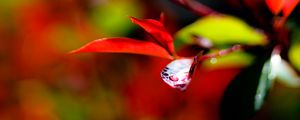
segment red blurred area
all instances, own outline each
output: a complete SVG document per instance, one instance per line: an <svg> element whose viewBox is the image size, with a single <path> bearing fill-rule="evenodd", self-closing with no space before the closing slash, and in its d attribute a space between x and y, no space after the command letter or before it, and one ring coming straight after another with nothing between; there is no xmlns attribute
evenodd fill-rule
<svg viewBox="0 0 300 120"><path fill-rule="evenodd" d="M58 48L55 43L55 33L59 26L67 26L74 30L79 34L84 35L88 32L90 27L82 16L82 10L78 8L79 3L73 3L76 1L65 1L55 2L43 1L39 1L31 4L22 4L14 10L12 16L14 19L16 30L15 36L12 42L12 54L13 64L15 67L15 72L20 79L35 77L38 74L45 72L46 68L50 65L60 60L65 56L65 52ZM63 44L67 43L61 42ZM84 27L80 26L84 25ZM80 37L80 35L77 36Z"/></svg>

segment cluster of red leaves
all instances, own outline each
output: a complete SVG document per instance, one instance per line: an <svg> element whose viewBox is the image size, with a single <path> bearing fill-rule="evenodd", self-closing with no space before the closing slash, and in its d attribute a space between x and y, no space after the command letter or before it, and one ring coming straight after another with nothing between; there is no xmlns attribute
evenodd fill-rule
<svg viewBox="0 0 300 120"><path fill-rule="evenodd" d="M162 79L168 84L172 87L184 91L191 80L192 73L195 65L189 62L193 62L193 58L183 59L178 59L183 57L178 56L174 48L173 38L164 26L163 21L159 21L151 19L140 20L135 18L131 17L132 22L140 26L153 38L152 41L145 41L137 40L129 38L106 38L98 40L93 41L82 47L77 50L72 51L71 54L75 53L86 52L102 52L125 53L130 53L147 55L160 57L170 59L176 59L166 66L162 73ZM165 19L163 13L161 16L161 20ZM198 60L194 61L195 64Z"/></svg>
<svg viewBox="0 0 300 120"><path fill-rule="evenodd" d="M176 55L173 44L173 39L172 37L162 23L162 22L156 20L150 19L140 20L133 17L131 17L132 22L140 26L152 37L154 42L150 41L146 41L138 40L130 38L124 38L120 37L116 38L105 38L93 41L78 49L71 52L71 54L85 52L100 52L121 53L127 53L140 54L154 56L170 59L173 59L172 55L176 56ZM163 15L162 14L161 19L163 19Z"/></svg>
<svg viewBox="0 0 300 120"><path fill-rule="evenodd" d="M284 17L288 17L291 13L295 7L296 7L299 2L299 0L266 0L266 3L269 8L274 15L278 15L281 11L282 12Z"/></svg>
<svg viewBox="0 0 300 120"><path fill-rule="evenodd" d="M164 117L174 119L206 119L215 120L219 119L218 115L219 105L222 95L226 87L235 75L239 72L240 68L231 68L216 70L207 70L200 67L196 70L198 72L192 76L197 78L189 90L184 93L179 93L178 91L174 91L165 84L161 84L159 73L168 62L173 59L178 58L177 54L175 52L173 44L173 39L161 22L151 19L141 20L131 17L132 22L140 26L153 38L152 41L145 41L128 38L124 38L120 37L116 38L105 38L93 41L78 49L71 52L73 54L84 52L96 52L119 53L129 53L147 55L159 57L168 59L151 58L146 64L139 65L137 66L139 71L134 77L131 83L127 87L124 94L125 94L127 100L127 107L129 114L129 118L142 118L146 116L157 118ZM182 110L184 114L173 110ZM140 73L148 73L146 74L138 74ZM218 77L214 75L218 73Z"/></svg>

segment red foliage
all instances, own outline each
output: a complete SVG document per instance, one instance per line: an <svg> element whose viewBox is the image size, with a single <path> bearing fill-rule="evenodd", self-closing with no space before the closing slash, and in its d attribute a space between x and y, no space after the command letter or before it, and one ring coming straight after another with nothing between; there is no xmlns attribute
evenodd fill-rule
<svg viewBox="0 0 300 120"><path fill-rule="evenodd" d="M105 39L101 39L93 41L78 49L71 52L73 55L73 53L90 52L100 52L119 53L127 53L140 54L154 56L165 58L172 59L172 56L163 48L156 44L151 42L141 41L129 38L103 38Z"/></svg>
<svg viewBox="0 0 300 120"><path fill-rule="evenodd" d="M52 15L51 11L51 7L44 3L36 3L38 4L29 5L24 7L20 7L15 14L16 20L18 24L19 30L14 42L13 55L13 60L16 67L15 71L18 77L24 78L28 78L33 76L44 67L56 58L59 57L59 53L56 50L54 46L51 46L51 42L47 36L48 34L48 29L57 21Z"/></svg>
<svg viewBox="0 0 300 120"><path fill-rule="evenodd" d="M294 9L297 5L299 2L299 0L289 0L288 3L287 1L283 7L283 12L284 16L289 16Z"/></svg>
<svg viewBox="0 0 300 120"><path fill-rule="evenodd" d="M286 0L266 0L266 3L273 14L277 14L281 11L284 4Z"/></svg>
<svg viewBox="0 0 300 120"><path fill-rule="evenodd" d="M290 14L299 2L299 0L266 0L266 3L269 8L270 9L272 13L276 15L280 13L281 9L283 13L284 14L282 15L286 17L290 15Z"/></svg>
<svg viewBox="0 0 300 120"><path fill-rule="evenodd" d="M153 37L156 41L159 44L163 47L167 49L169 53L175 54L175 52L173 44L173 39L172 37L162 23L159 21L151 19L140 20L136 18L132 17L131 18L132 22L140 26L141 27ZM161 19L164 19L162 14Z"/></svg>

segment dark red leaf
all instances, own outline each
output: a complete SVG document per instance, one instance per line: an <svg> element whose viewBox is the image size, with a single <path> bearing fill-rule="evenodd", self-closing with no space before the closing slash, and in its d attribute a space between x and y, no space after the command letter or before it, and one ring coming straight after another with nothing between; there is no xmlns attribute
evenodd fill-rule
<svg viewBox="0 0 300 120"><path fill-rule="evenodd" d="M290 0L286 1L286 2L283 7L283 14L285 17L289 16L294 9L297 5L299 2L299 0Z"/></svg>
<svg viewBox="0 0 300 120"><path fill-rule="evenodd" d="M286 1L287 0L266 0L266 3L269 8L273 14L277 15L282 9Z"/></svg>
<svg viewBox="0 0 300 120"><path fill-rule="evenodd" d="M169 34L167 30L161 22L156 20L150 19L140 20L136 18L132 17L130 17L133 23L134 23L140 26L154 38L158 44L159 44L163 47L167 49L169 53L175 54L174 46L173 43L173 39L171 35Z"/></svg>
<svg viewBox="0 0 300 120"><path fill-rule="evenodd" d="M151 42L141 41L129 38L104 38L102 39L96 40L91 42L76 50L70 52L70 54L86 52L98 52L117 53L127 53L138 54L154 56L170 59L172 59L172 57L165 49L160 46L156 44Z"/></svg>

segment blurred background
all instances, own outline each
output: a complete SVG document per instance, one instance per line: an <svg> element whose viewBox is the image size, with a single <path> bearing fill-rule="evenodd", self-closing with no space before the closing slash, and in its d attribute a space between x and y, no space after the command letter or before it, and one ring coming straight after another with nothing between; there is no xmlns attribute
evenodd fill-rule
<svg viewBox="0 0 300 120"><path fill-rule="evenodd" d="M171 88L161 80L159 73L164 66L171 61L164 59L140 55L97 53L85 53L71 56L66 54L70 51L76 49L93 40L105 37L121 36L142 39L146 38L142 29L130 22L128 16L157 19L162 11L166 14L166 25L171 34L192 23L201 17L167 0L32 0L1 0L0 5L0 120L127 120L219 120L219 106L225 89L232 79L243 69L252 63L255 56L238 52L218 60L217 65L215 60L204 63L204 67L199 69L199 75L196 80L192 81L186 92L181 92ZM259 120L263 119L282 120L295 120L300 119L300 89L288 81L280 82L275 81L274 85L261 109L250 119ZM250 14L248 9L241 7L232 0L198 0L203 3L221 12L235 16L253 27L260 27ZM290 62L299 74L300 66L300 39L299 32L299 6L292 14L288 23L289 28L293 30L291 38L293 42L288 55ZM176 47L180 54L188 56L195 55L200 48L194 47L183 47L186 43L177 39L175 40ZM263 15L272 16L265 6L261 7ZM252 44L251 40L245 42Z"/></svg>

